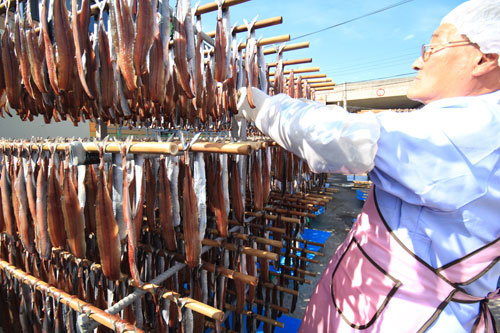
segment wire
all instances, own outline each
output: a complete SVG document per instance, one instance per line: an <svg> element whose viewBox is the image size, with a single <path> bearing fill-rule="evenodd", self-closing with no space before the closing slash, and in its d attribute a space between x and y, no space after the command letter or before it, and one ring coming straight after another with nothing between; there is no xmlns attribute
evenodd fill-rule
<svg viewBox="0 0 500 333"><path fill-rule="evenodd" d="M318 33L337 27L366 17L382 12L404 4L412 1L414 0L404 0L399 2L366 14L356 17L351 19L331 26L315 31L302 35L292 38L289 40L291 41L295 40L312 35Z"/></svg>

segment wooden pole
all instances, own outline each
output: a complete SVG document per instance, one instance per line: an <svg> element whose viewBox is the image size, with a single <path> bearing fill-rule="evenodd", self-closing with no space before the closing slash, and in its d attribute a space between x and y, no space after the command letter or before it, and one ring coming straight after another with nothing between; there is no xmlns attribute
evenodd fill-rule
<svg viewBox="0 0 500 333"><path fill-rule="evenodd" d="M284 21L282 16L278 16L270 18L257 21L256 21L253 27L255 29L259 29L272 26L280 24ZM247 31L247 25L243 24L234 28L233 32L238 33L244 32ZM216 32L215 31L211 31L206 34L212 38L214 38L216 34Z"/></svg>
<svg viewBox="0 0 500 333"><path fill-rule="evenodd" d="M303 73L315 72L319 72L321 68L317 67L312 67L310 68L295 69L293 70L294 74ZM290 74L291 72L291 70L285 70L284 73L284 75ZM275 72L271 72L273 73L269 73L269 76L274 76L275 74Z"/></svg>
<svg viewBox="0 0 500 333"><path fill-rule="evenodd" d="M287 45L283 48L283 52L301 49L306 48L308 48L310 43L308 42L301 42L303 43L299 43ZM267 55L277 53L278 49L275 47L271 48L270 48L263 50L264 55Z"/></svg>
<svg viewBox="0 0 500 333"><path fill-rule="evenodd" d="M33 276L26 273L20 269L3 260L0 260L0 268L21 282L30 285L43 293L47 294L68 306L78 313L87 314L89 318L113 330L125 331L144 332L133 325L123 320L119 317L108 313L90 304L79 299L75 296L67 293Z"/></svg>
<svg viewBox="0 0 500 333"><path fill-rule="evenodd" d="M218 5L216 1L212 2L199 6L195 14L195 16L203 14L210 12L215 11L218 9ZM225 8L243 3L248 1L250 0L225 0L222 6L224 8Z"/></svg>
<svg viewBox="0 0 500 333"><path fill-rule="evenodd" d="M286 35L282 35L266 38L261 39L257 41L257 45L260 46L275 44L286 42L290 40L290 36L291 35L287 34ZM239 44L238 49L241 50L246 48L246 42Z"/></svg>
<svg viewBox="0 0 500 333"><path fill-rule="evenodd" d="M283 61L283 64L284 66L289 65L295 65L299 64L310 63L312 62L312 58L305 58L303 59L289 60ZM266 65L269 67L275 67L277 66L277 62L273 62Z"/></svg>
<svg viewBox="0 0 500 333"><path fill-rule="evenodd" d="M332 83L314 83L310 84L311 88L315 88L328 87L332 87L336 85L334 82L330 82Z"/></svg>
<svg viewBox="0 0 500 333"><path fill-rule="evenodd" d="M315 91L326 91L333 90L336 88L332 87L321 87L319 88L315 88Z"/></svg>
<svg viewBox="0 0 500 333"><path fill-rule="evenodd" d="M204 315L210 318L220 321L224 318L224 312L220 310L205 304L189 297L182 297L179 293L172 291L167 291L161 295L161 297L169 300L175 302L181 301L185 307Z"/></svg>

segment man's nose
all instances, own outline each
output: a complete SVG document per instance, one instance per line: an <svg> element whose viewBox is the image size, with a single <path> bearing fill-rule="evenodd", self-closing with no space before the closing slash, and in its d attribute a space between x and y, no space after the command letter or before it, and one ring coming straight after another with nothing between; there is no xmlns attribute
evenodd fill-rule
<svg viewBox="0 0 500 333"><path fill-rule="evenodd" d="M412 69L413 69L417 71L422 69L423 67L423 62L422 57L418 57L413 63L412 65Z"/></svg>

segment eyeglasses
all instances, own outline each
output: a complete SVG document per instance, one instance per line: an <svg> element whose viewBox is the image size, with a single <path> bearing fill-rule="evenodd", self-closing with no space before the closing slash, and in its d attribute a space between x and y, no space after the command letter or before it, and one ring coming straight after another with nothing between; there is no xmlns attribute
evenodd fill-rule
<svg viewBox="0 0 500 333"><path fill-rule="evenodd" d="M462 41L453 41L442 43L426 44L422 45L421 54L422 59L424 62L428 60L432 54L442 50L449 47L462 46L470 45L474 43L464 40L460 40Z"/></svg>

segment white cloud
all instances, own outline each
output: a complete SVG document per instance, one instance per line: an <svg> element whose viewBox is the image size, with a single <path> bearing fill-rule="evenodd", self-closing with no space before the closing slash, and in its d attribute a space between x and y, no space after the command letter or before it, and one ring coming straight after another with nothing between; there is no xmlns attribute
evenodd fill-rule
<svg viewBox="0 0 500 333"><path fill-rule="evenodd" d="M404 40L409 40L414 38L416 36L413 34L409 34L411 35L407 35L407 36L402 39Z"/></svg>

